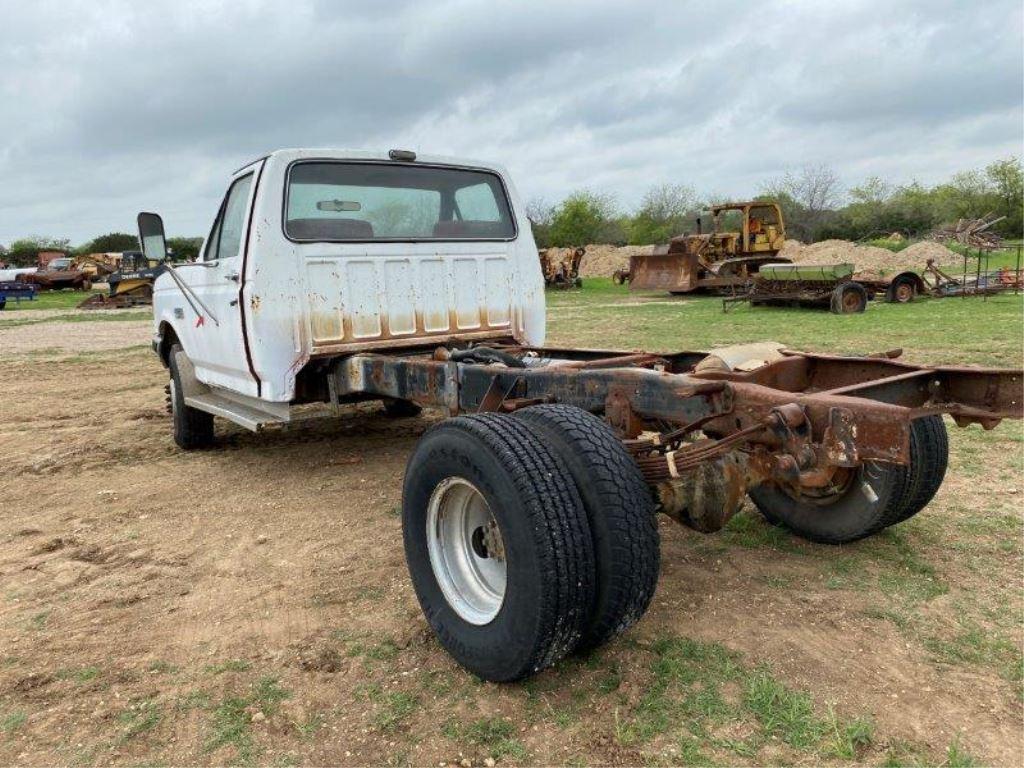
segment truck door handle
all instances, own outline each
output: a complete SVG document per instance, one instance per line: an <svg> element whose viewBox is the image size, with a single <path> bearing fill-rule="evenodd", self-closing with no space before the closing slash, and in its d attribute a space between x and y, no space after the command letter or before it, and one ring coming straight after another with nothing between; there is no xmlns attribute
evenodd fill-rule
<svg viewBox="0 0 1024 768"><path fill-rule="evenodd" d="M223 275L226 279L238 282L240 276L238 272L230 272Z"/></svg>

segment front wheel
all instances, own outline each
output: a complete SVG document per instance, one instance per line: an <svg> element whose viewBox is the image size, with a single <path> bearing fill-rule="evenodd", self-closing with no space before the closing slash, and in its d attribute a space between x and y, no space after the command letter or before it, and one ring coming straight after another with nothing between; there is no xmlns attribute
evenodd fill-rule
<svg viewBox="0 0 1024 768"><path fill-rule="evenodd" d="M214 424L212 415L189 406L185 403L182 368L191 365L180 345L176 343L171 349L168 362L170 371L169 398L173 423L173 435L175 443L184 450L190 450L208 447L214 442Z"/></svg>
<svg viewBox="0 0 1024 768"><path fill-rule="evenodd" d="M556 457L523 421L504 414L483 414L449 419L430 429L418 444L407 465L402 507L404 549L412 583L424 614L441 644L464 667L485 680L500 682L518 680L551 665L576 648L593 604L595 575L594 554L585 511L571 477Z"/></svg>

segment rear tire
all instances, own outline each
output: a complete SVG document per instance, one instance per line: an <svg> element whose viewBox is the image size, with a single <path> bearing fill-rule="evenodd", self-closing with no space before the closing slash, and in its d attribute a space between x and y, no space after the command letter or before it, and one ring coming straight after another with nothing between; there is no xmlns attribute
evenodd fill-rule
<svg viewBox="0 0 1024 768"><path fill-rule="evenodd" d="M817 499L807 497L798 499L775 486L763 485L750 489L749 496L769 522L786 527L798 536L817 543L840 544L864 538L880 529L893 495L896 491L899 478L895 465L871 462L859 466L843 490L832 497Z"/></svg>
<svg viewBox="0 0 1024 768"><path fill-rule="evenodd" d="M185 355L180 344L176 344L171 348L168 360L171 380L169 393L173 426L173 434L175 443L184 450L191 450L209 447L214 442L214 424L212 415L186 405L184 401L184 397L177 355Z"/></svg>
<svg viewBox="0 0 1024 768"><path fill-rule="evenodd" d="M660 562L659 538L654 501L638 467L609 427L603 420L577 407L559 404L534 406L517 412L515 416L525 422L561 460L572 476L586 512L593 543L596 569L596 587L595 602L578 647L582 651L596 648L625 631L643 616L650 604L657 585Z"/></svg>
<svg viewBox="0 0 1024 768"><path fill-rule="evenodd" d="M948 466L949 445L946 427L941 416L931 415L914 420L911 424L910 443L910 463L906 466L894 466L897 477L897 486L880 528L887 527L905 521L924 509L941 486Z"/></svg>
<svg viewBox="0 0 1024 768"><path fill-rule="evenodd" d="M849 281L840 284L833 290L830 301L830 312L837 314L846 314L861 313L865 311L868 299L866 290L863 285L854 281Z"/></svg>
<svg viewBox="0 0 1024 768"><path fill-rule="evenodd" d="M504 414L483 414L451 418L430 429L420 440L407 465L403 494L403 539L410 576L423 613L445 649L465 668L488 681L503 682L521 679L553 664L578 645L594 596L594 557L586 515L572 479L555 456L523 421ZM504 580L493 578L496 562L503 562ZM457 495L452 503L445 501L452 488ZM473 499L472 505L458 501L459 495Z"/></svg>

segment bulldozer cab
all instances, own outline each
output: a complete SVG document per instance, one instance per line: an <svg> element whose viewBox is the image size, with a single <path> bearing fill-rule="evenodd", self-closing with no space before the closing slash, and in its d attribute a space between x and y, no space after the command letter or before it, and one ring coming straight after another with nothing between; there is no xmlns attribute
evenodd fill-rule
<svg viewBox="0 0 1024 768"><path fill-rule="evenodd" d="M727 245L723 250L731 255L741 255L767 253L774 253L781 249L785 239L785 233L782 213L778 204L771 202L750 201L752 202L729 203L710 207L713 226L713 233Z"/></svg>

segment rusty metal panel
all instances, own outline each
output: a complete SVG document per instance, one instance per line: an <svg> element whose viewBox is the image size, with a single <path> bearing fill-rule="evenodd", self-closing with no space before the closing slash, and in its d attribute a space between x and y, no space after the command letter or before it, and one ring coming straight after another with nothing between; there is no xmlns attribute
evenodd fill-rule
<svg viewBox="0 0 1024 768"><path fill-rule="evenodd" d="M308 296L313 340L314 344L339 341L343 338L341 296L340 290L330 290L329 286L333 285L340 281L339 264L334 259L310 259L307 263L307 271L311 288Z"/></svg>
<svg viewBox="0 0 1024 768"><path fill-rule="evenodd" d="M457 258L452 261L453 278L452 284L455 301L454 306L454 312L457 330L475 330L481 328L482 324L481 311L481 304L478 294L480 288L478 264L476 258Z"/></svg>
<svg viewBox="0 0 1024 768"><path fill-rule="evenodd" d="M486 318L486 322L489 327L498 328L510 327L511 319L511 297L509 289L511 282L510 271L508 261L503 258L485 258L484 263L484 287Z"/></svg>
<svg viewBox="0 0 1024 768"><path fill-rule="evenodd" d="M480 335L507 336L512 334L514 289L510 260L504 255L470 253L456 256L447 256L434 253L420 258L392 255L353 257L314 256L306 259L309 312L314 354L328 350L335 351L347 346L362 348L370 341L388 343L402 339L414 341L421 337Z"/></svg>
<svg viewBox="0 0 1024 768"><path fill-rule="evenodd" d="M356 340L363 340L377 338L383 335L383 325L381 319L381 294L377 285L376 264L369 260L351 260L344 264L345 280L343 284L346 288L342 295L343 321L348 320L352 331L346 335Z"/></svg>
<svg viewBox="0 0 1024 768"><path fill-rule="evenodd" d="M663 290L673 292L684 292L693 290L696 286L698 264L692 255L681 253L668 253L636 256L631 257L631 274L630 289Z"/></svg>
<svg viewBox="0 0 1024 768"><path fill-rule="evenodd" d="M387 289L383 293L387 309L387 322L391 336L411 335L417 333L416 316L414 308L408 298L414 294L413 287L414 283L412 262L408 259L392 259L384 262L384 284Z"/></svg>

